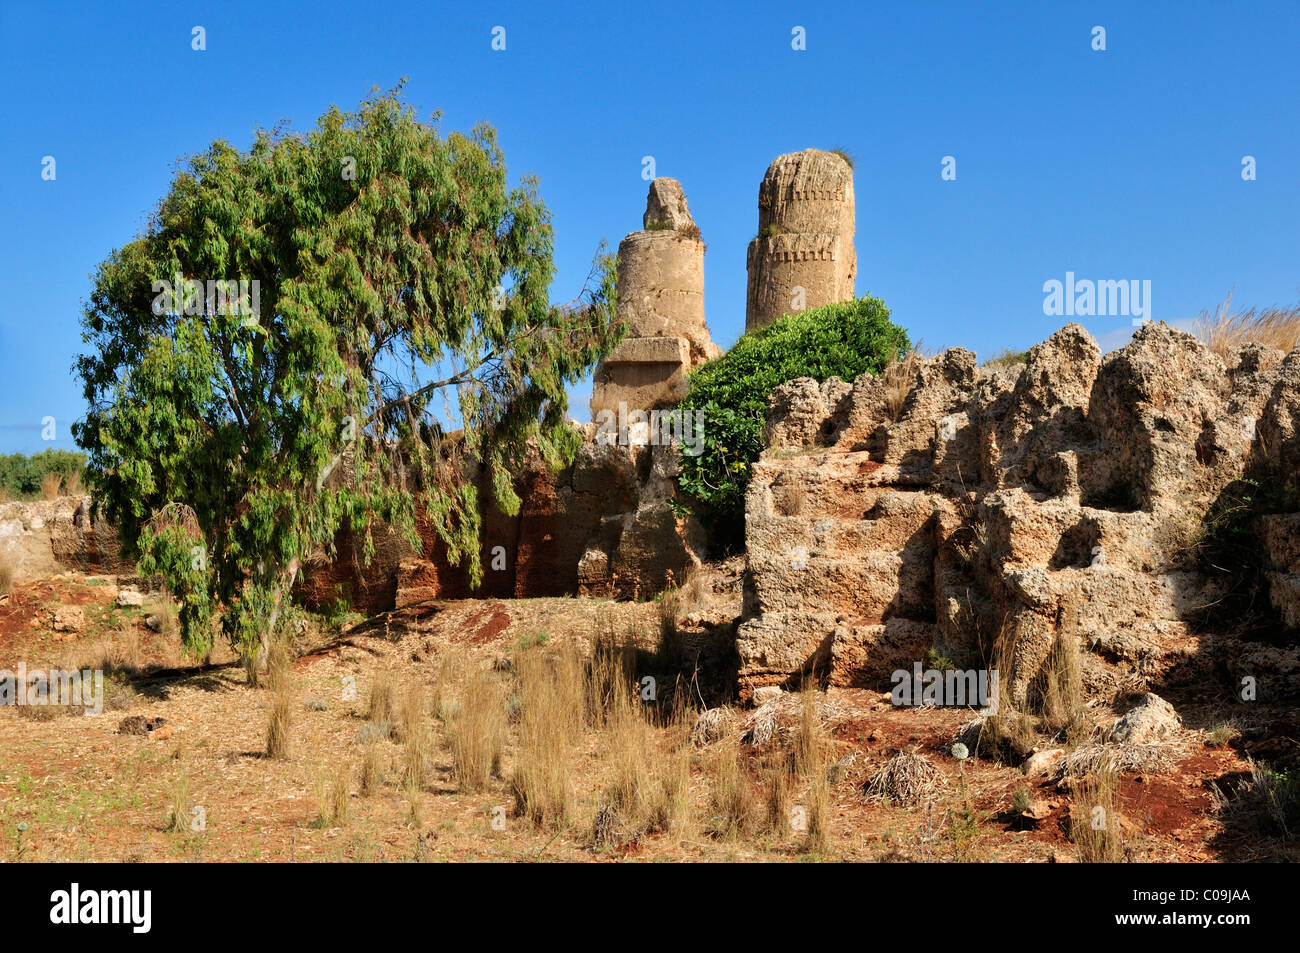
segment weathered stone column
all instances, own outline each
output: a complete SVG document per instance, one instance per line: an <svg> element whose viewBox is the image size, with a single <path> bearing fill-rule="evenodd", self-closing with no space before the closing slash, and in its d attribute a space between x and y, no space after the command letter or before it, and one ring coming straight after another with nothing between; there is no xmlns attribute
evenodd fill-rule
<svg viewBox="0 0 1300 953"><path fill-rule="evenodd" d="M778 157L769 167L759 189L759 234L748 246L747 260L748 276L746 318L746 331L770 324L782 315L853 298L856 273L856 255L853 242L855 213L852 168L846 159L834 153L810 149Z"/></svg>
<svg viewBox="0 0 1300 953"><path fill-rule="evenodd" d="M680 183L670 178L656 178L650 185L643 230L631 233L620 243L618 255L618 312L628 325L627 338L596 368L591 406L593 418L605 409L617 413L621 402L630 410L648 410L679 402L685 393L686 374L697 365L722 353L711 340L705 323L703 262L705 246L691 216Z"/></svg>

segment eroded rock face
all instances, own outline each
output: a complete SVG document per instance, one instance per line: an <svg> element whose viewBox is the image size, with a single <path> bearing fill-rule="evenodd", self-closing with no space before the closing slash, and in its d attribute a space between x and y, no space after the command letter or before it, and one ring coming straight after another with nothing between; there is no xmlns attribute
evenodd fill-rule
<svg viewBox="0 0 1300 953"><path fill-rule="evenodd" d="M958 349L902 367L887 379L865 375L854 382L795 380L778 389L769 405L768 449L756 465L746 501L748 560L746 617L737 634L742 694L762 685L789 684L814 667L834 683L886 688L891 671L923 659L929 648L972 668L981 667L996 645L1010 647L1002 673L1017 704L1026 702L1058 642L1072 639L1082 651L1082 678L1089 691L1113 689L1118 682L1200 679L1214 666L1242 672L1260 658L1196 623L1199 610L1223 597L1224 580L1201 572L1187 556L1207 514L1253 487L1271 487L1269 510L1252 522L1278 627L1300 629L1300 528L1295 479L1300 463L1300 352L1289 355L1250 345L1225 363L1193 337L1166 326L1147 324L1127 347L1105 357L1083 328L1070 324L1030 351L1023 366L978 368L973 353ZM1272 692L1297 691L1296 679L1256 676Z"/></svg>
<svg viewBox="0 0 1300 953"><path fill-rule="evenodd" d="M92 573L130 573L134 565L120 556L117 530L102 519L92 519L90 496L66 496L54 500L16 501L0 504L0 554L13 566L15 582L24 582L69 569Z"/></svg>
<svg viewBox="0 0 1300 953"><path fill-rule="evenodd" d="M646 599L683 580L701 561L704 539L695 521L677 517L670 502L675 498L676 449L669 446L620 446L596 441L596 426L583 426L584 442L570 466L554 472L536 455L514 481L522 505L514 516L505 515L494 503L486 479L474 474L480 498L482 582L473 589L467 565L453 565L427 514L417 514L418 551L389 527L375 526L375 554L367 565L360 541L343 531L336 541L338 557L332 561L310 560L295 594L310 606L323 606L344 597L358 610L371 613L433 599L592 595Z"/></svg>

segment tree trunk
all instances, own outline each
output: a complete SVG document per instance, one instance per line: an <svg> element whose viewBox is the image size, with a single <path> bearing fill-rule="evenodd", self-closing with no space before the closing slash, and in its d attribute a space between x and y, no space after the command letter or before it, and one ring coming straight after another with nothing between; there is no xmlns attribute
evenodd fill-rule
<svg viewBox="0 0 1300 953"><path fill-rule="evenodd" d="M259 676L266 673L269 665L270 642L276 626L283 601L286 594L290 597L299 567L299 560L295 559L290 563L287 584L281 588L277 589L269 619L261 634L261 642L258 652L256 670Z"/></svg>

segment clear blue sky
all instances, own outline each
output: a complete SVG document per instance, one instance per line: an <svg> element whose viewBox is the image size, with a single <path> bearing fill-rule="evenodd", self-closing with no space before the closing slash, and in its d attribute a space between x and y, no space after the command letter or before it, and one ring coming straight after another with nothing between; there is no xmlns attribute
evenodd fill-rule
<svg viewBox="0 0 1300 953"><path fill-rule="evenodd" d="M1081 278L1151 280L1154 319L1188 319L1235 289L1234 302L1247 306L1295 303L1300 293L1300 3L977 3L711 4L707 2L579 5L313 2L70 4L0 0L3 85L0 258L0 453L72 446L68 425L85 411L69 369L81 345L77 320L97 262L135 235L167 187L176 159L221 138L246 147L254 129L284 118L305 129L332 103L351 109L375 85L385 89L408 75L407 97L423 114L442 109L444 129L467 129L483 118L498 128L512 179L534 172L554 217L558 274L552 299L567 302L580 287L598 243L639 228L647 186L641 157L654 155L658 174L680 179L706 242L706 314L715 341L729 346L744 329L746 244L757 231L757 184L774 156L812 146L845 149L856 158L858 293L875 293L929 350L961 344L986 357L1005 347L1027 348L1068 320L1043 315L1043 282L1072 271ZM1125 316L1082 321L1105 344L1119 343L1132 323ZM589 386L574 388L571 413L586 420ZM56 417L57 440L41 441L41 417ZM1257 158L1257 181L1241 179L1244 155ZM944 155L956 157L957 180L940 179ZM206 52L190 49L194 25L206 28ZM1090 49L1095 25L1106 27L1106 52ZM490 49L496 25L506 27L506 51ZM806 28L806 51L790 48L795 25ZM55 181L40 177L46 154L58 162Z"/></svg>

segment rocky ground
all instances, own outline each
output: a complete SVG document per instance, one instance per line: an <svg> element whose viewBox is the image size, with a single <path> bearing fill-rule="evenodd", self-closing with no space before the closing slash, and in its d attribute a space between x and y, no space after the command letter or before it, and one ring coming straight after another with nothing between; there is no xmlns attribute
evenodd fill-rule
<svg viewBox="0 0 1300 953"><path fill-rule="evenodd" d="M735 669L726 651L740 599L735 565L715 568L664 603L582 599L460 600L417 606L366 620L295 617L296 657L278 688L251 687L238 659L220 647L204 660L183 658L165 602L131 579L66 573L19 585L0 601L0 667L101 667L109 674L101 716L18 706L0 709L0 856L7 860L651 860L1072 861L1086 854L1077 831L1089 780L1060 770L1066 759L1096 740L1043 744L1025 762L984 751L958 762L952 746L975 714L967 709L895 707L880 691L847 687L812 693L764 690L756 707L733 706ZM1124 858L1193 862L1291 857L1292 843L1242 806L1252 758L1293 764L1300 730L1293 711L1245 705L1230 711L1190 694L1172 699L1178 714L1166 724L1159 704L1139 727L1144 757L1119 774L1111 810ZM675 617L677 667L696 676L686 692L693 706L673 719L647 705L634 724L611 713L580 720L561 758L568 783L562 819L536 823L520 813L512 782L527 759L524 738L528 664L606 639L642 647L633 675L662 671L661 616ZM496 690L509 708L501 754L479 790L461 782L455 760L456 725L472 703L465 684ZM901 752L922 756L934 770L924 794L912 802L869 798L867 783ZM408 782L412 743L372 711L375 696L416 697L423 763L417 786ZM670 819L655 821L636 791L667 790L675 765L682 773ZM287 757L267 757L268 729L279 705L288 713ZM1110 707L1093 703L1088 714L1101 731L1116 717Z"/></svg>

